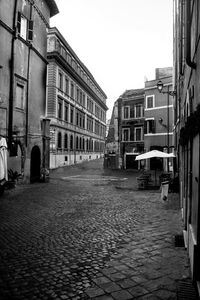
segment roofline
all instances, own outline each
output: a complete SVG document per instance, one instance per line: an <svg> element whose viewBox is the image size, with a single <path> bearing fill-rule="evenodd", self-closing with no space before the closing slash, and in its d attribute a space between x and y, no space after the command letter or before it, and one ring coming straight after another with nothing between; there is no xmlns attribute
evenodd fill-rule
<svg viewBox="0 0 200 300"><path fill-rule="evenodd" d="M92 74L84 64L79 58L72 48L71 47L63 36L57 28L58 27L50 27L48 30L48 34L53 33L57 35L62 41L71 53L76 59L88 75L89 75L91 79L94 83L99 89L105 98L106 99L107 99L107 95L105 93L99 85L94 78Z"/></svg>

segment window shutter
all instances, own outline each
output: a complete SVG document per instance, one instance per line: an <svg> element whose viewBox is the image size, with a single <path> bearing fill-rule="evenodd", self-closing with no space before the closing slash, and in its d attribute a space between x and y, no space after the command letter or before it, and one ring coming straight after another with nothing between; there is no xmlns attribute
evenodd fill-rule
<svg viewBox="0 0 200 300"><path fill-rule="evenodd" d="M22 13L18 12L17 21L17 31L20 35L21 27L21 14Z"/></svg>
<svg viewBox="0 0 200 300"><path fill-rule="evenodd" d="M144 124L144 134L147 134L147 121L145 121Z"/></svg>
<svg viewBox="0 0 200 300"><path fill-rule="evenodd" d="M30 20L28 22L28 41L33 41L33 22L34 21Z"/></svg>

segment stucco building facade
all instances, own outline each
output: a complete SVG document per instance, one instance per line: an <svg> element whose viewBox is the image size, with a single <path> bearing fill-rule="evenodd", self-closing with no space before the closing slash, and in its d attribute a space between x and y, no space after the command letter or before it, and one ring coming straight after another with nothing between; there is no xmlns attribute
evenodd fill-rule
<svg viewBox="0 0 200 300"><path fill-rule="evenodd" d="M144 142L145 152L153 150L165 151L170 153L173 152L174 145L173 138L173 97L168 94L167 92L172 90L172 67L170 68L157 68L155 71L155 79L145 82L145 94L144 115L145 119L144 134ZM147 169L151 169L157 167L158 169L167 171L166 160L160 159L152 159L146 161L147 165ZM157 88L157 83L161 80L163 84L163 90L164 94L159 92ZM168 161L169 163L169 171L172 171L172 161Z"/></svg>
<svg viewBox="0 0 200 300"><path fill-rule="evenodd" d="M197 284L198 289L200 292L200 182L199 178L200 170L200 83L200 47L199 43L200 31L200 4L198 0L188 1L174 0L174 87L176 91L175 112L175 126L174 130L175 142L175 146L180 184L180 200L182 209L182 213L184 225L184 233L185 245L188 251L193 279Z"/></svg>
<svg viewBox="0 0 200 300"><path fill-rule="evenodd" d="M46 116L50 121L50 168L57 168L57 167L79 163L85 160L96 159L103 155L105 146L106 126L106 113L107 109L106 102L107 97L90 72L78 57L57 28L50 28L48 32L48 47L47 51L48 65L47 92Z"/></svg>
<svg viewBox="0 0 200 300"><path fill-rule="evenodd" d="M59 12L55 1L31 0L8 0L0 2L0 38L1 38L0 51L0 135L7 139L9 152L8 159L8 167L22 174L24 181L28 180L32 181L39 180L41 175L41 169L49 169L49 121L45 116L46 92L46 75L47 61L46 57L47 43L47 32L50 18Z"/></svg>
<svg viewBox="0 0 200 300"><path fill-rule="evenodd" d="M124 92L115 103L113 108L113 112L110 124L107 140L106 147L108 154L110 154L111 167L122 168L129 169L137 169L140 167L140 163L135 160L136 155L141 154L144 150L144 89L132 89ZM114 163L114 159L117 161Z"/></svg>

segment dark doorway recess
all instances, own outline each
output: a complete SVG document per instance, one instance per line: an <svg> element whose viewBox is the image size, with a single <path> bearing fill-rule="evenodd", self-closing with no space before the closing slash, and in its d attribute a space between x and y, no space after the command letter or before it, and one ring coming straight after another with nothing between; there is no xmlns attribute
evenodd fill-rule
<svg viewBox="0 0 200 300"><path fill-rule="evenodd" d="M41 181L40 180L40 171L41 159L41 155L40 150L38 146L34 146L32 149L31 153L31 157L30 174L30 182L32 183Z"/></svg>

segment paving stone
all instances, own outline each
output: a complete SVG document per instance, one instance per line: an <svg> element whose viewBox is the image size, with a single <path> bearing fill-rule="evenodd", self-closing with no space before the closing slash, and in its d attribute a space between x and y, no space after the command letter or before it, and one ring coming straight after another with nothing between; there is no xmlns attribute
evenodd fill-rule
<svg viewBox="0 0 200 300"><path fill-rule="evenodd" d="M111 294L114 299L117 300L125 300L132 299L132 295L127 291L126 290L122 290L120 291L114 292Z"/></svg>
<svg viewBox="0 0 200 300"><path fill-rule="evenodd" d="M100 286L105 292L109 293L120 290L121 288L119 285L113 282L108 282L110 283L105 283L100 285Z"/></svg>
<svg viewBox="0 0 200 300"><path fill-rule="evenodd" d="M124 289L132 287L138 284L134 281L128 278L128 279L121 280L116 283L119 285Z"/></svg>
<svg viewBox="0 0 200 300"><path fill-rule="evenodd" d="M106 275L113 281L118 281L122 279L125 279L127 277L123 274L118 272L110 274Z"/></svg>
<svg viewBox="0 0 200 300"><path fill-rule="evenodd" d="M89 288L85 290L85 292L88 296L92 298L105 294L103 290L101 288L97 287L91 287L93 288Z"/></svg>
<svg viewBox="0 0 200 300"><path fill-rule="evenodd" d="M173 235L182 231L182 224L180 210L176 208L170 209L160 202L160 194L152 191L137 191L137 174L123 170L115 171L103 170L98 161L92 161L71 167L62 168L51 172L50 183L18 186L10 193L5 193L0 202L0 239L1 243L0 252L0 290L5 299L14 298L22 300L33 299L40 300L60 298L61 295L85 300L91 297L84 293L89 290L94 292L93 295L100 293L99 297L107 297L106 293L127 292L130 288L138 296L142 291L144 299L154 296L162 299L159 293L165 290L174 298L176 280L189 275L189 270L186 249L174 248ZM110 180L116 177L128 179L123 182L123 189L116 188L119 182ZM109 282L104 284L104 278L108 278ZM142 288L148 291L148 294L143 293ZM166 285L161 279L166 280ZM152 294L158 291L158 295Z"/></svg>
<svg viewBox="0 0 200 300"><path fill-rule="evenodd" d="M106 277L99 277L92 280L98 285L102 285L101 284L110 282L111 280Z"/></svg>
<svg viewBox="0 0 200 300"><path fill-rule="evenodd" d="M134 287L133 287L127 290L131 293L132 296L136 297L145 295L149 293L149 291L143 287L138 285Z"/></svg>
<svg viewBox="0 0 200 300"><path fill-rule="evenodd" d="M102 296L96 297L95 300L113 300L113 297L112 297L108 295L104 295Z"/></svg>

